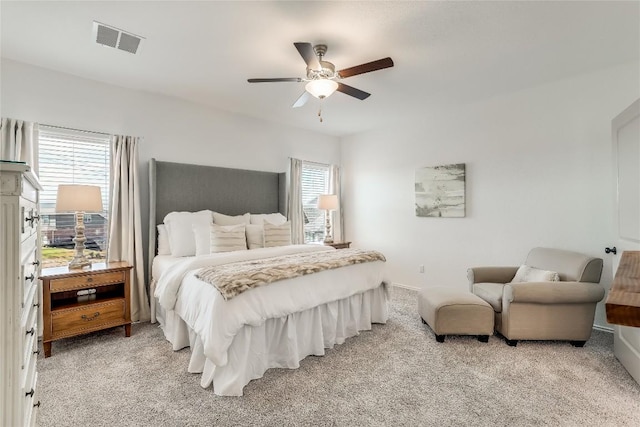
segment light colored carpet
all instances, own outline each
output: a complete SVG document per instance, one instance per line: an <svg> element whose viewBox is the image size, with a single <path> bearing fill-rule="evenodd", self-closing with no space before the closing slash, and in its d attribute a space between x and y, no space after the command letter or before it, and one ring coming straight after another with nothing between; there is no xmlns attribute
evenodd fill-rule
<svg viewBox="0 0 640 427"><path fill-rule="evenodd" d="M564 342L521 342L514 349L495 336L485 344L472 337L447 337L445 343L437 343L431 330L422 324L417 313L416 292L393 287L390 320L332 349L323 357L307 357L297 370L272 369L246 387L244 397L219 397L199 386L200 375L186 373L189 349L173 352L157 325L134 324L131 338L125 338L122 328L55 342L52 357L38 360L41 407L38 420L40 426L197 426L201 425L278 426L312 425L317 426L499 426L533 425L606 426L640 426L640 388L613 356L613 336L596 330L584 348L575 348Z"/></svg>

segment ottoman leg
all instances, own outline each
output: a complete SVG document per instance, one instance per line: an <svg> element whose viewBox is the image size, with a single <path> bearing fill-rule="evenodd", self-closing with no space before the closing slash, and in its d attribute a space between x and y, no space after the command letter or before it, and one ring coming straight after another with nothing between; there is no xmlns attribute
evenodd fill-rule
<svg viewBox="0 0 640 427"><path fill-rule="evenodd" d="M489 335L479 335L478 338L479 341L485 343L487 343L489 339Z"/></svg>
<svg viewBox="0 0 640 427"><path fill-rule="evenodd" d="M436 333L436 341L440 343L444 342L445 340L445 335L437 335Z"/></svg>
<svg viewBox="0 0 640 427"><path fill-rule="evenodd" d="M518 340L515 340L505 339L506 343L510 346L515 347L517 346Z"/></svg>
<svg viewBox="0 0 640 427"><path fill-rule="evenodd" d="M427 324L428 323L424 320L425 319L421 317L421 320L423 324Z"/></svg>

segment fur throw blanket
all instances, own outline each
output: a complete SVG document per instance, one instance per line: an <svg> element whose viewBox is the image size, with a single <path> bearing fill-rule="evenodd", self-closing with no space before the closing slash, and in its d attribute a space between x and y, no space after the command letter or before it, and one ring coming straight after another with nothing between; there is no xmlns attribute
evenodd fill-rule
<svg viewBox="0 0 640 427"><path fill-rule="evenodd" d="M226 301L245 291L280 280L293 278L326 270L338 268L350 265L376 261L386 261L385 257L377 251L368 251L357 249L340 249L342 250L303 253L248 261L244 261L203 268L196 274L197 278L215 286Z"/></svg>

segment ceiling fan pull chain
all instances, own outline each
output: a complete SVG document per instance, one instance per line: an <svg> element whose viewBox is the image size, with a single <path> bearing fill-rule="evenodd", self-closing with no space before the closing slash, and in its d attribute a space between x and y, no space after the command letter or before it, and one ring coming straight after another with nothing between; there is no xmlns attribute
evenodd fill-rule
<svg viewBox="0 0 640 427"><path fill-rule="evenodd" d="M321 106L318 112L319 121L322 123L323 121L322 115L322 111Z"/></svg>

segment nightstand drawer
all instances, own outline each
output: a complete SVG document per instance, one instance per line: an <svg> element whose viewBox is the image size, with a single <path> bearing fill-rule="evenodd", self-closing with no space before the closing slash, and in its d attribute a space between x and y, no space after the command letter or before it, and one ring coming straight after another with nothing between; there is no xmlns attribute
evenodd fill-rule
<svg viewBox="0 0 640 427"><path fill-rule="evenodd" d="M95 274L87 274L80 276L57 279L52 279L50 282L50 288L51 292L60 292L70 290L106 285L116 283L124 283L126 271L117 271Z"/></svg>
<svg viewBox="0 0 640 427"><path fill-rule="evenodd" d="M117 326L126 323L125 316L125 298L119 298L99 303L93 303L85 306L56 310L51 312L51 320L52 338L54 339L65 336L71 336L79 333L88 332L105 328L109 325Z"/></svg>

